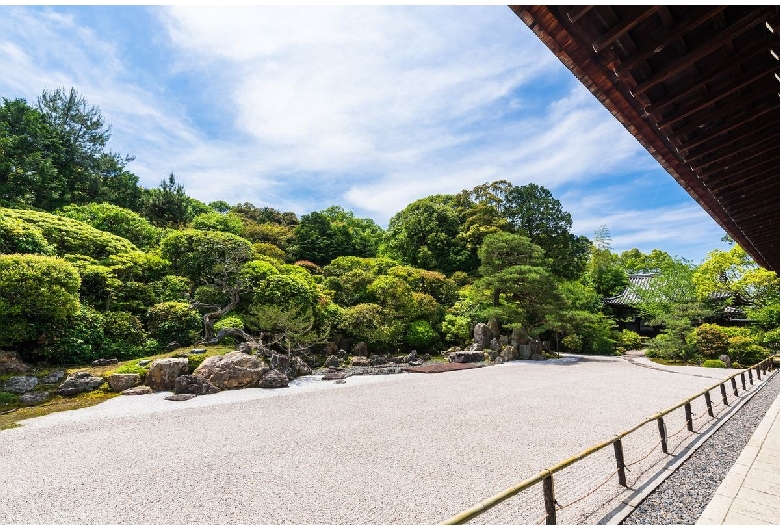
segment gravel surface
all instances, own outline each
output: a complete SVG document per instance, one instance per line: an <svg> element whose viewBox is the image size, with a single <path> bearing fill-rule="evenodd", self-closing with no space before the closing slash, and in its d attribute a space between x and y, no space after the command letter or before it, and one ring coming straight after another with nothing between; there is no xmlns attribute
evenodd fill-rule
<svg viewBox="0 0 780 530"><path fill-rule="evenodd" d="M120 396L97 406L28 420L23 427L0 432L0 524L434 524L453 515L703 389L733 371L709 368L702 375L649 369L618 358L571 356L543 362L519 361L477 369L434 374L406 374L349 377L344 385L305 377L286 390L253 389L223 392L182 402L165 401L166 392L143 396ZM474 521L485 524L536 522L543 509L539 492L530 491L524 496L530 515L508 502ZM599 470L580 469L586 475L604 471L605 462L589 461ZM556 482L556 494L565 497L569 481ZM582 503L584 509L601 501L594 497Z"/></svg>
<svg viewBox="0 0 780 530"><path fill-rule="evenodd" d="M761 421L780 392L780 377L775 376L763 387L736 413L728 420L706 441L697 449L695 453L640 504L637 508L622 524L658 525L663 524L695 524Z"/></svg>

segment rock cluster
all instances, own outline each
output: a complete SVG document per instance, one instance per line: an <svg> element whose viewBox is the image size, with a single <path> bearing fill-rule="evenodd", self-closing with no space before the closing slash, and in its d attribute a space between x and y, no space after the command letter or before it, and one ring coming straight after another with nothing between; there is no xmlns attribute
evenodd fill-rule
<svg viewBox="0 0 780 530"><path fill-rule="evenodd" d="M102 377L93 376L87 372L78 372L65 380L58 388L58 393L63 396L70 397L78 394L95 390L103 384L104 380Z"/></svg>

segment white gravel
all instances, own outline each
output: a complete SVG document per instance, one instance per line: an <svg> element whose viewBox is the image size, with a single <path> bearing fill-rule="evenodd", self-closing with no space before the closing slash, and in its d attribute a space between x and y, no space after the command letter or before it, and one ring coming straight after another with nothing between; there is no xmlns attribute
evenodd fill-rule
<svg viewBox="0 0 780 530"><path fill-rule="evenodd" d="M97 406L28 420L23 427L0 432L3 457L0 461L0 524L434 524L596 443L693 394L735 371L705 368L700 374L651 369L620 358L570 357L554 361L522 362L447 373L349 377L344 385L307 378L289 389L230 391L182 402L164 401L165 394L119 397ZM508 504L476 520L480 523L530 523ZM529 491L527 505L543 514L541 496ZM568 484L565 479L555 489L563 495ZM593 459L600 469L606 463Z"/></svg>

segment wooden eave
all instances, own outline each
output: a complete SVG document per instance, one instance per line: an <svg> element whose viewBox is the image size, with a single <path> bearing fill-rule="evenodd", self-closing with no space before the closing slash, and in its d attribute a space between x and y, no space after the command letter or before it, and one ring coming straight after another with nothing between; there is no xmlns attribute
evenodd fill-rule
<svg viewBox="0 0 780 530"><path fill-rule="evenodd" d="M780 87L780 8L773 6L510 6L513 11L702 207L736 241L763 267L780 273Z"/></svg>

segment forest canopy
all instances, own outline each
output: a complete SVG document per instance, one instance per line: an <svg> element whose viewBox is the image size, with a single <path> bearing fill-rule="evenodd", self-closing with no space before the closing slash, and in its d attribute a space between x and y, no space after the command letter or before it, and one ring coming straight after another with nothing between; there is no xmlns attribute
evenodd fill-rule
<svg viewBox="0 0 780 530"><path fill-rule="evenodd" d="M186 345L213 339L222 329L236 329L255 336L276 334L287 351L303 347L317 357L329 342L348 348L362 342L375 354L415 350L432 353L469 346L473 325L493 319L507 334L547 342L555 349L581 353L612 354L647 345L651 355L690 362L712 357L711 343L718 337L735 359L748 363L780 344L780 285L775 274L761 268L736 244L727 252L715 251L699 266L660 250L613 252L608 227L602 227L590 238L572 232L572 218L550 191L537 183L488 182L460 192L423 197L399 209L386 229L337 205L301 215L247 202L231 205L218 196L203 202L190 196L170 171L156 188L146 189L127 167L134 158L107 150L111 129L99 111L74 89L45 90L34 104L3 98L0 107L0 319L0 348L17 349L26 359L65 363L85 362L105 356L128 358L162 351L171 340ZM626 316L604 301L626 290L631 274L651 274L649 287L638 290L634 317L656 326L653 338L626 331ZM721 325L726 307L742 306L749 324L738 328Z"/></svg>

